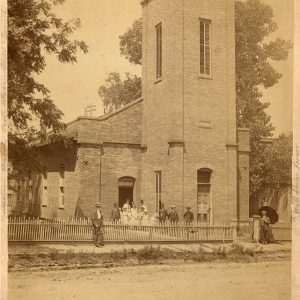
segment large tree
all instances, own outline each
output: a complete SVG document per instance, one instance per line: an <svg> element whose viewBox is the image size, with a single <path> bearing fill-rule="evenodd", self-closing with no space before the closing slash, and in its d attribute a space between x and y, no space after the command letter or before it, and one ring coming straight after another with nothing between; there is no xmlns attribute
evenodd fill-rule
<svg viewBox="0 0 300 300"><path fill-rule="evenodd" d="M142 18L135 20L131 27L127 29L127 30L124 34L119 37L120 39L120 51L121 55L125 56L125 58L129 60L129 62L134 64L137 65L141 65L142 63Z"/></svg>
<svg viewBox="0 0 300 300"><path fill-rule="evenodd" d="M60 5L66 0L8 0L8 117L9 127L8 140L9 158L12 162L15 171L25 170L39 167L39 147L34 146L40 140L43 133L37 128L36 124L40 124L45 128L49 129L53 132L49 137L51 141L55 141L64 144L69 142L58 133L65 127L61 120L63 114L56 106L50 96L50 92L45 85L37 81L37 76L46 68L45 55L54 54L61 63L75 63L77 50L87 53L88 47L83 41L71 40L70 36L80 25L80 19L74 19L67 23L53 13L53 5Z"/></svg>
<svg viewBox="0 0 300 300"><path fill-rule="evenodd" d="M293 141L293 137L291 133L287 134L282 134L275 140L260 141L257 146L257 155L253 155L250 166L250 189L253 200L258 200L261 193L264 192L265 188L270 188L275 191L279 190L281 184L292 184L292 163Z"/></svg>
<svg viewBox="0 0 300 300"><path fill-rule="evenodd" d="M271 64L272 61L279 61L287 59L288 55L288 51L292 45L290 41L286 41L282 39L269 40L268 36L278 28L272 17L274 17L272 7L264 3L260 0L245 0L247 1L235 0L236 54L236 89L237 105L236 114L238 127L245 127L250 128L250 145L251 149L250 158L250 164L251 168L250 177L250 196L253 197L256 192L255 183L263 181L262 174L255 166L257 160L263 160L265 156L266 145L260 143L261 138L272 137L274 129L271 122L271 118L266 112L266 108L270 106L269 102L262 101L262 89L266 89L272 87L279 81L282 76ZM133 64L141 64L142 60L142 53L141 49L142 41L142 19L138 19L133 24L124 34L120 36L120 46L121 54ZM123 100L122 94L116 91L117 86L113 84L100 95L103 100L105 99L104 107L113 107L115 102L119 106L128 102L128 98ZM117 97L110 97L112 90ZM141 88L138 83L136 89Z"/></svg>

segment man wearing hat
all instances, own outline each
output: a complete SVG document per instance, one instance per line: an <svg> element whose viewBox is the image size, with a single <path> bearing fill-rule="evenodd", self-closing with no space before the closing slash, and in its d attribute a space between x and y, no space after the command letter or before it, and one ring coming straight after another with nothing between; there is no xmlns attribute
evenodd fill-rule
<svg viewBox="0 0 300 300"><path fill-rule="evenodd" d="M163 203L161 203L161 207L159 211L159 221L161 224L165 224L166 221L168 216L168 212Z"/></svg>
<svg viewBox="0 0 300 300"><path fill-rule="evenodd" d="M121 217L120 210L117 203L114 203L114 207L111 212L111 220L114 222L119 222Z"/></svg>
<svg viewBox="0 0 300 300"><path fill-rule="evenodd" d="M104 246L104 239L103 220L103 215L100 209L102 204L98 203L94 206L96 207L96 211L92 214L92 223L94 234L94 238L95 246L97 247Z"/></svg>
<svg viewBox="0 0 300 300"><path fill-rule="evenodd" d="M178 223L179 219L178 213L176 212L175 207L176 206L172 205L168 217L171 224L172 225L174 225Z"/></svg>
<svg viewBox="0 0 300 300"><path fill-rule="evenodd" d="M184 218L186 225L190 225L192 223L194 219L194 215L191 211L191 207L187 206L186 209L187 210L184 214Z"/></svg>

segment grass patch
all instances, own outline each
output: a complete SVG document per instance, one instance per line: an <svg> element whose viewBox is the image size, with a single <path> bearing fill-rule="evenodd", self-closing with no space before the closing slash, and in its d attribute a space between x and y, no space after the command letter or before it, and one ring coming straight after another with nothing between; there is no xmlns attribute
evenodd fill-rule
<svg viewBox="0 0 300 300"><path fill-rule="evenodd" d="M256 261L258 255L264 253L260 247L248 248L238 244L234 244L229 247L222 246L214 248L209 253L200 246L197 251L176 251L159 247L150 246L146 246L138 250L133 249L129 250L113 251L109 253L100 253L80 251L81 252L75 252L71 250L65 252L61 252L56 250L52 250L46 253L22 254L9 254L9 270L17 269L21 270L29 268L46 268L55 266L63 267L70 266L107 265L107 263L114 266L163 263L176 262L195 262L199 263L208 262L229 262L246 263Z"/></svg>

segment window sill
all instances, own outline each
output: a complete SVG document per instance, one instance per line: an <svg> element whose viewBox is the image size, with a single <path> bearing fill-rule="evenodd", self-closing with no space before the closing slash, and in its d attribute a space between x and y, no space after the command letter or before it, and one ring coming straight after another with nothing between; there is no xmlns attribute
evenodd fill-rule
<svg viewBox="0 0 300 300"><path fill-rule="evenodd" d="M199 78L204 79L212 80L212 76L211 75L199 74Z"/></svg>
<svg viewBox="0 0 300 300"><path fill-rule="evenodd" d="M162 77L159 77L155 79L154 84L157 84L161 82L162 81Z"/></svg>
<svg viewBox="0 0 300 300"><path fill-rule="evenodd" d="M64 210L65 208L62 206L57 209L61 210Z"/></svg>

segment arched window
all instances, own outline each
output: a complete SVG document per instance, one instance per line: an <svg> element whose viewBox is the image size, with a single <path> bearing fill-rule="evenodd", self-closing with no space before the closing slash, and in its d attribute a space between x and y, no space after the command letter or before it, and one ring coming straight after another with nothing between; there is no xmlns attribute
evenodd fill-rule
<svg viewBox="0 0 300 300"><path fill-rule="evenodd" d="M211 205L210 201L211 181L212 170L206 168L202 168L197 171L197 218L198 222L203 222L207 223L210 222L210 215Z"/></svg>

